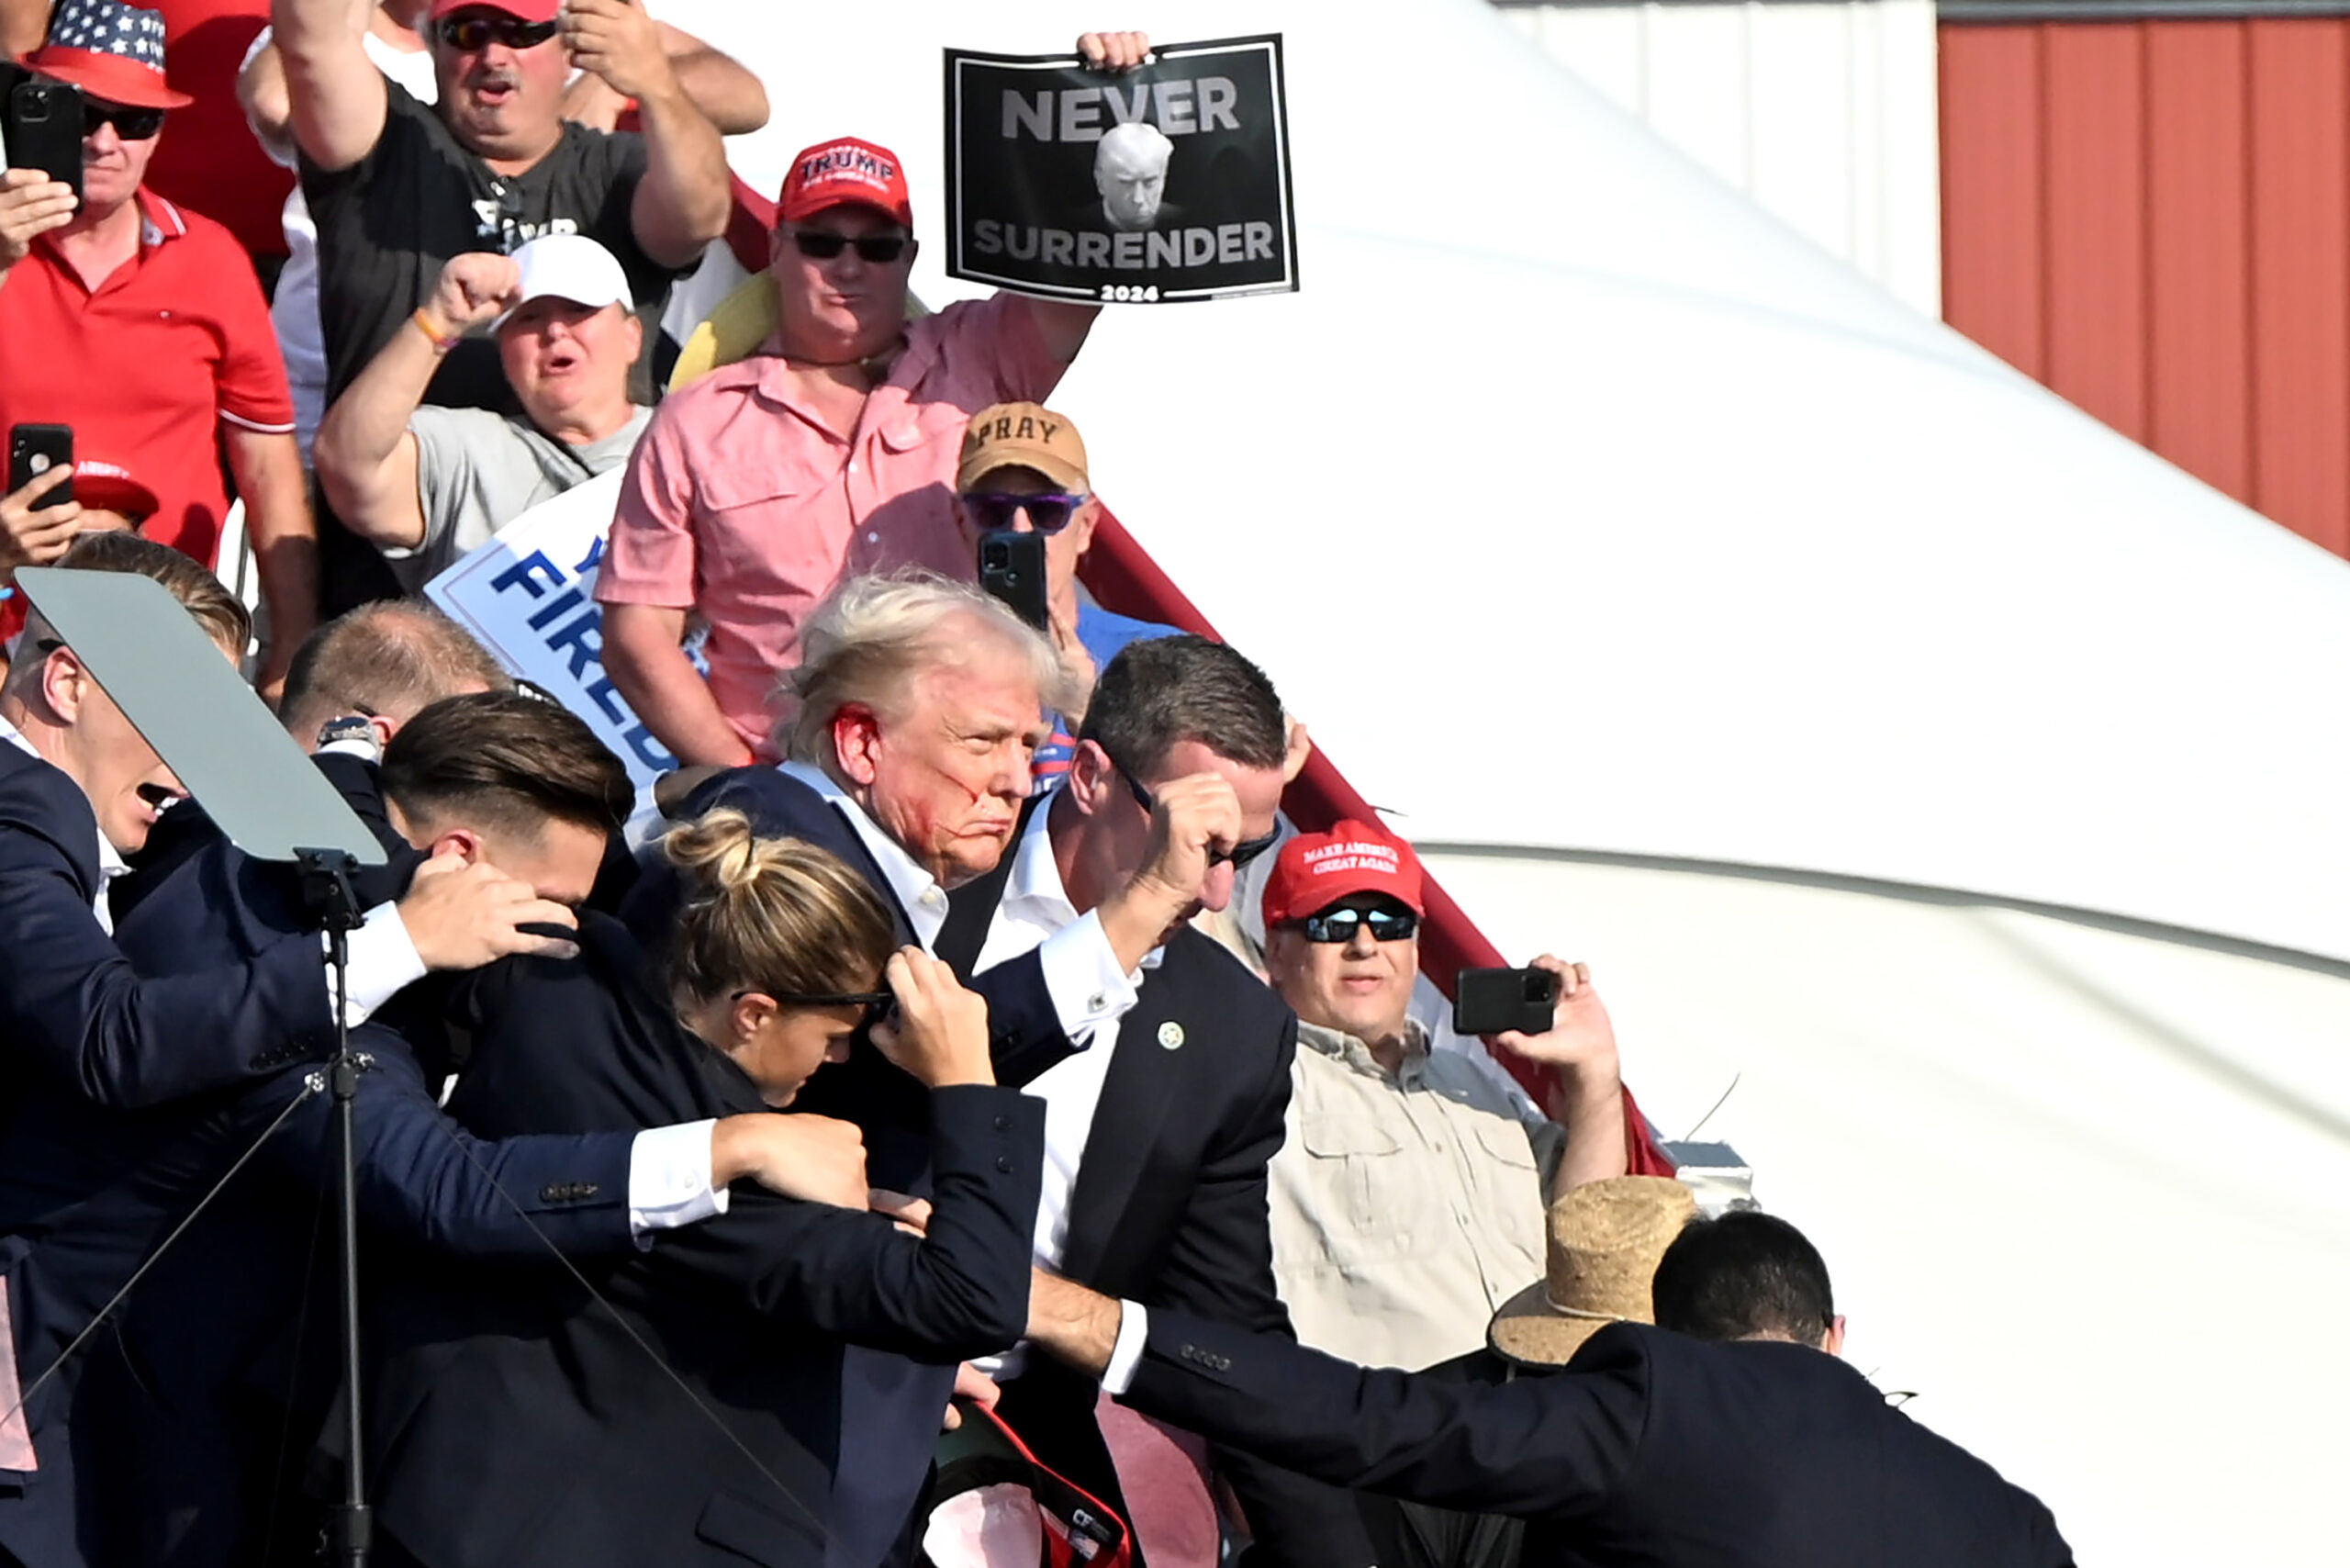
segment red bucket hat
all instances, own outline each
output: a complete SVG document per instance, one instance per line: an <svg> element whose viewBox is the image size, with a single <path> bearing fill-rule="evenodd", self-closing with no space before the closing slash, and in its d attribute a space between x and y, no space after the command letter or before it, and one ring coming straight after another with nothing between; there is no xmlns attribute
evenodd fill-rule
<svg viewBox="0 0 2350 1568"><path fill-rule="evenodd" d="M39 75L77 86L92 96L127 106L173 109L192 105L194 97L169 88L165 70L165 24L161 11L138 8L120 0L63 0L53 16L45 44L17 62Z"/></svg>
<svg viewBox="0 0 2350 1568"><path fill-rule="evenodd" d="M1282 846L1265 888L1262 905L1267 928L1315 914L1345 898L1372 891L1393 899L1424 916L1421 868L1412 848L1374 824L1350 819L1338 822L1329 833L1296 835Z"/></svg>
<svg viewBox="0 0 2350 1568"><path fill-rule="evenodd" d="M796 156L778 196L778 219L796 222L836 206L859 204L884 211L911 232L913 226L910 196L901 160L887 148L855 138L843 138L808 147Z"/></svg>

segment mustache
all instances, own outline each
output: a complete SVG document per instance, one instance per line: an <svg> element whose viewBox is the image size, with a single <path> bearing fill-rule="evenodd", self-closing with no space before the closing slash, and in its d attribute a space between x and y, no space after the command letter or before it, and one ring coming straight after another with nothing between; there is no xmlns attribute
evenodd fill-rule
<svg viewBox="0 0 2350 1568"><path fill-rule="evenodd" d="M489 87L511 88L519 84L519 73L509 67L482 67L470 73L466 80L466 85L476 89Z"/></svg>

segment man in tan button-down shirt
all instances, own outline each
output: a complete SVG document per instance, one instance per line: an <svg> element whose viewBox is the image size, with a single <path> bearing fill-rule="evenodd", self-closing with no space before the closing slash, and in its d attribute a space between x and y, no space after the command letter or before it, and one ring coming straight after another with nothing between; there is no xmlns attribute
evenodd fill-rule
<svg viewBox="0 0 2350 1568"><path fill-rule="evenodd" d="M1460 1055L1435 1051L1407 1013L1416 971L1422 877L1412 849L1373 825L1351 821L1285 844L1264 892L1270 981L1301 1018L1285 1144L1270 1166L1270 1208L1277 1281L1301 1342L1365 1364L1422 1369L1482 1350L1494 1310L1544 1272L1543 1219L1548 1200L1581 1183L1626 1172L1623 1101L1613 1028L1584 968L1545 956L1536 963L1561 975L1561 994L1548 1032L1495 1036L1494 1044L1557 1070L1548 1117Z"/></svg>

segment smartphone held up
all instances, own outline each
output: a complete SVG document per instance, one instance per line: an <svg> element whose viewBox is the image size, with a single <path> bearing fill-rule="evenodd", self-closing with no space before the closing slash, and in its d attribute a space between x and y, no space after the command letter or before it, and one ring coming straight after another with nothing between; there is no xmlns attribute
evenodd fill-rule
<svg viewBox="0 0 2350 1568"><path fill-rule="evenodd" d="M7 95L5 126L0 131L5 137L7 168L35 171L71 186L77 207L83 197L84 95L80 88L68 84L39 80L19 81Z"/></svg>
<svg viewBox="0 0 2350 1568"><path fill-rule="evenodd" d="M1458 975L1453 1013L1453 1030L1462 1036L1492 1036L1512 1031L1535 1035L1550 1030L1561 985L1559 975L1549 969L1535 968L1462 969Z"/></svg>

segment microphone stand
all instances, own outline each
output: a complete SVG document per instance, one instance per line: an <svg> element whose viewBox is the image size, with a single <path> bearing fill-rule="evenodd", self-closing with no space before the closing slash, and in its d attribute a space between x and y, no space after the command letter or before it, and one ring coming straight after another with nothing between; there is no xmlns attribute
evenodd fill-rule
<svg viewBox="0 0 2350 1568"><path fill-rule="evenodd" d="M336 1049L327 1071L338 1132L339 1158L337 1212L341 1280L340 1293L343 1396L347 1424L343 1499L331 1515L330 1547L332 1560L350 1568L365 1568L371 1549L372 1516L364 1496L364 1433L361 1403L361 1352L354 1099L358 1081L373 1059L351 1050L347 1016L349 932L364 923L351 881L358 868L352 857L341 850L296 849L295 855L305 906L314 925L325 934L334 979L333 1009Z"/></svg>

